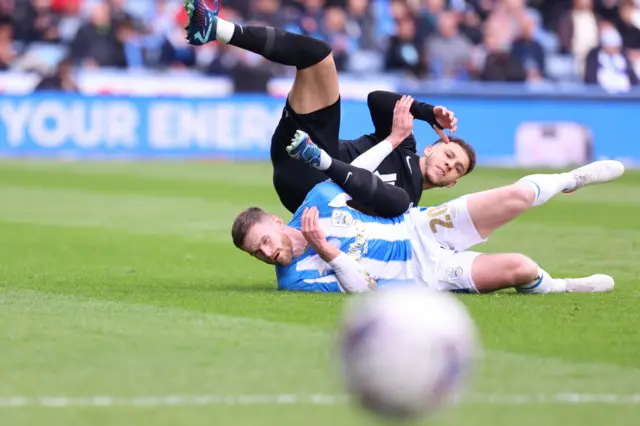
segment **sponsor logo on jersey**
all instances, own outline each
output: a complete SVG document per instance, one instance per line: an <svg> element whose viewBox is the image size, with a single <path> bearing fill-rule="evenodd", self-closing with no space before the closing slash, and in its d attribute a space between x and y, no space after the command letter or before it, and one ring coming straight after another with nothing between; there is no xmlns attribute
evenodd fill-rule
<svg viewBox="0 0 640 426"><path fill-rule="evenodd" d="M346 254L351 257L355 260L359 262L359 261L364 253L365 255L368 250L368 242L366 239L366 226L362 221L358 220L354 220L353 225L357 232L355 237L355 241L349 245L349 248Z"/></svg>
<svg viewBox="0 0 640 426"><path fill-rule="evenodd" d="M333 226L342 227L348 227L352 225L353 221L353 217L349 212L342 210L334 210L332 214L332 222Z"/></svg>

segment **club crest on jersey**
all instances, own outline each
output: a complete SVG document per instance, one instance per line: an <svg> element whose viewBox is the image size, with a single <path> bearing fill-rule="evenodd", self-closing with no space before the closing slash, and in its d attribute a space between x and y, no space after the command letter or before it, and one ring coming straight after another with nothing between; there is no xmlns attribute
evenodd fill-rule
<svg viewBox="0 0 640 426"><path fill-rule="evenodd" d="M446 278L449 280L455 280L461 277L463 273L463 269L460 267L454 267L450 268L446 268Z"/></svg>
<svg viewBox="0 0 640 426"><path fill-rule="evenodd" d="M334 210L332 214L332 225L339 227L350 227L353 222L353 217L349 212L341 210Z"/></svg>

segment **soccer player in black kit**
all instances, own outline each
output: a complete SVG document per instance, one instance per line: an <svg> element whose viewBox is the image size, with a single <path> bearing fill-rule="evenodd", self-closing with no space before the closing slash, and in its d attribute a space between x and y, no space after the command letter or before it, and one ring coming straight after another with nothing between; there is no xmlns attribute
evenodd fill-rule
<svg viewBox="0 0 640 426"><path fill-rule="evenodd" d="M341 113L338 77L330 46L324 41L266 26L241 26L218 18L219 2L215 0L211 9L201 0L185 0L184 6L189 16L189 23L186 28L188 42L193 45L202 45L215 40L254 52L273 62L296 67L297 71L291 91L288 95L282 115L272 137L271 154L274 187L283 205L293 213L301 205L310 189L331 175L292 158L285 150L300 129L309 135L310 139L330 156L338 160L333 162L333 172L353 179L353 183L371 192L358 198L365 201L361 208L384 217L393 217L404 212L411 204L418 205L423 189L453 186L459 178L471 172L475 165L475 153L470 145L461 139L447 136L442 129L457 130L457 121L453 114L445 108L414 101L410 104L410 114L417 119L428 122L440 136L440 140L426 148L422 158L416 153L416 142L412 134L401 141L385 141L391 134L394 107L403 98L395 93L380 91L369 93L368 102L375 131L352 141L340 140L339 133ZM405 191L390 191L386 184L378 184L378 179L366 185L358 181L365 178L350 162L374 147L382 151L389 150L375 171L379 176L392 178L387 181Z"/></svg>

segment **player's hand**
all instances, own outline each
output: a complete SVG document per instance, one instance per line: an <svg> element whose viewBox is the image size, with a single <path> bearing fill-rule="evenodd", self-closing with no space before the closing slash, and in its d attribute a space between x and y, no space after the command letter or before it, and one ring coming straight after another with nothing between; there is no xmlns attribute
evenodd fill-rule
<svg viewBox="0 0 640 426"><path fill-rule="evenodd" d="M411 106L415 100L410 96L403 96L400 100L396 102L394 110L393 120L391 134L387 139L392 145L395 150L413 131L413 122L414 118L410 111Z"/></svg>
<svg viewBox="0 0 640 426"><path fill-rule="evenodd" d="M449 129L451 133L455 133L457 130L457 119L453 111L448 110L445 106L436 106L433 111L437 122L442 128L441 129L434 125L433 128L439 136L445 143L450 143L447 135L443 129Z"/></svg>
<svg viewBox="0 0 640 426"><path fill-rule="evenodd" d="M301 224L301 232L311 247L322 257L322 252L325 246L328 244L324 233L319 223L319 212L316 206L309 208L305 208L302 215Z"/></svg>

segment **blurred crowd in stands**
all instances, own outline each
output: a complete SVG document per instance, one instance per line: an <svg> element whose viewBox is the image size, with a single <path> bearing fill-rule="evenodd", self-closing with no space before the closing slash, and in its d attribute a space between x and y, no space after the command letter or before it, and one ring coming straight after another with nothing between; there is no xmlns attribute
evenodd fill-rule
<svg viewBox="0 0 640 426"><path fill-rule="evenodd" d="M323 39L331 44L339 71L357 73L397 73L414 79L505 82L584 81L623 91L636 84L640 63L640 0L222 0L222 18L241 24L266 24ZM259 56L217 42L195 49L186 43L183 28L188 21L180 0L0 0L0 70L42 70L52 66L56 71L42 82L41 86L73 90L72 71L78 67L159 70L194 69L209 75L228 75L250 87L275 76L286 75L293 71L266 62Z"/></svg>

